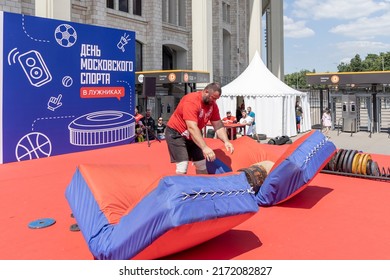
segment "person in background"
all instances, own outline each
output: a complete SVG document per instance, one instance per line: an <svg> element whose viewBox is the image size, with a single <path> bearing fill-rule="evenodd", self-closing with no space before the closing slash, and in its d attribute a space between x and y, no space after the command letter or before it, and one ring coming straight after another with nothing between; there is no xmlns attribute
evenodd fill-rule
<svg viewBox="0 0 390 280"><path fill-rule="evenodd" d="M139 108L137 105L135 108L135 116L134 114L135 120L135 138L135 142L141 142L145 141L144 130L144 126L142 122L142 120L144 117L143 115L139 113Z"/></svg>
<svg viewBox="0 0 390 280"><path fill-rule="evenodd" d="M252 110L252 109L249 105L247 108L247 114L253 119L252 124L252 136L253 134L256 138L257 142L260 142L260 140L258 135L256 131L255 114Z"/></svg>
<svg viewBox="0 0 390 280"><path fill-rule="evenodd" d="M303 118L303 112L302 108L299 104L299 101L296 101L295 109L296 115L296 127L297 133L300 133L301 131L301 121Z"/></svg>
<svg viewBox="0 0 390 280"><path fill-rule="evenodd" d="M252 136L253 130L252 132L252 128L253 118L248 115L246 110L242 110L242 118L240 119L240 123L243 124L245 124L247 126L246 129L246 135L248 136Z"/></svg>
<svg viewBox="0 0 390 280"><path fill-rule="evenodd" d="M154 140L155 138L155 121L151 116L151 110L149 109L147 109L145 116L141 120L144 126L144 130L143 132L145 136L147 132L149 134L147 135L149 140Z"/></svg>
<svg viewBox="0 0 390 280"><path fill-rule="evenodd" d="M243 116L241 114L241 110L239 106L237 106L236 113L236 118L238 123L241 118Z"/></svg>
<svg viewBox="0 0 390 280"><path fill-rule="evenodd" d="M329 132L331 128L332 124L331 112L330 112L329 108L326 108L322 116L322 131L327 138L331 138L329 136Z"/></svg>
<svg viewBox="0 0 390 280"><path fill-rule="evenodd" d="M236 113L236 118L238 123L239 123L241 118L242 118L242 113L241 115L242 108L241 110L240 106L237 106ZM237 132L240 133L241 133L241 129L243 128L238 128Z"/></svg>
<svg viewBox="0 0 390 280"><path fill-rule="evenodd" d="M139 113L139 106L136 106L135 109L135 113L134 118L135 116L135 121L136 125L144 116L143 115Z"/></svg>
<svg viewBox="0 0 390 280"><path fill-rule="evenodd" d="M228 137L220 116L218 107L216 101L221 95L222 91L219 83L210 83L201 91L189 93L182 98L169 120L166 128L165 139L167 143L171 162L176 163L176 174L186 174L187 172L189 161L193 162L197 174L207 174L206 161L214 161L216 158L215 152L208 146L203 137L202 130L206 125L210 121L218 137L225 145L227 151L233 154L234 148Z"/></svg>
<svg viewBox="0 0 390 280"><path fill-rule="evenodd" d="M222 121L225 124L230 124L237 123L237 120L235 116L232 116L231 111L227 111L226 113L226 117L223 118ZM232 137L233 135L233 140L234 139L236 139L237 131L237 129L235 128L229 128L228 127L227 132L229 139L232 139ZM230 134L234 134L232 135Z"/></svg>
<svg viewBox="0 0 390 280"><path fill-rule="evenodd" d="M156 127L157 135L158 139L163 140L165 139L165 132L166 126L163 122L163 118L161 117L159 117L158 120Z"/></svg>

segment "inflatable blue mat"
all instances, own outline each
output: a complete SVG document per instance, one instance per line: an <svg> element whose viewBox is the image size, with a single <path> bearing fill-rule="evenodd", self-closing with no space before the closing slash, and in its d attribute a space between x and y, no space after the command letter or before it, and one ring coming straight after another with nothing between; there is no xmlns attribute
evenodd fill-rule
<svg viewBox="0 0 390 280"><path fill-rule="evenodd" d="M91 252L96 259L154 259L186 249L208 240L222 233L243 222L258 211L258 206L244 174L240 173L215 176L187 176L181 175L163 177L153 189L143 197L133 199L128 198L136 192L136 186L132 185L126 180L116 178L116 176L124 176L129 180L135 177L137 170L132 166L113 169L105 166L84 165L79 167L66 190L66 197ZM137 187L146 190L146 185ZM104 179L106 173L108 177Z"/></svg>

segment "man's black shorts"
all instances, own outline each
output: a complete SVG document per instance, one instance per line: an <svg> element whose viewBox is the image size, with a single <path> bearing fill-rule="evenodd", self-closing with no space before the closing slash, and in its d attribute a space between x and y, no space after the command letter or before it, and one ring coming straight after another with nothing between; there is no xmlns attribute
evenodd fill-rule
<svg viewBox="0 0 390 280"><path fill-rule="evenodd" d="M175 130L167 126L166 129L165 136L169 151L170 155L171 162L194 161L199 161L205 159L202 151L193 141L188 139Z"/></svg>

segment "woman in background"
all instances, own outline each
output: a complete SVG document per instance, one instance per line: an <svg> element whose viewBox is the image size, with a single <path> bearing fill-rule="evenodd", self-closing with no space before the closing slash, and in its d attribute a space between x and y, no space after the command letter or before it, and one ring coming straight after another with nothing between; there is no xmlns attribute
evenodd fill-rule
<svg viewBox="0 0 390 280"><path fill-rule="evenodd" d="M301 106L299 105L299 101L296 101L295 109L296 115L296 127L297 133L300 133L301 131L301 121L303 117L302 114L303 116L303 111Z"/></svg>
<svg viewBox="0 0 390 280"><path fill-rule="evenodd" d="M161 117L159 117L158 120L158 122L156 126L157 135L158 139L163 140L165 139L165 132L166 126L163 122L163 118Z"/></svg>
<svg viewBox="0 0 390 280"><path fill-rule="evenodd" d="M322 116L322 127L323 125L322 131L327 138L331 138L328 136L331 126L332 126L332 122L331 115L329 108L326 108Z"/></svg>

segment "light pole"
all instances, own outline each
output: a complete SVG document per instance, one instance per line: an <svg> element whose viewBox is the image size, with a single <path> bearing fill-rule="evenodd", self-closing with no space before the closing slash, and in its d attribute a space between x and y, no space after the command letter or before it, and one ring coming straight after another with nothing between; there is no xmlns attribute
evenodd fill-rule
<svg viewBox="0 0 390 280"><path fill-rule="evenodd" d="M384 57L382 55L382 71L384 71Z"/></svg>
<svg viewBox="0 0 390 280"><path fill-rule="evenodd" d="M384 71L384 58L382 55L382 71ZM382 91L385 92L385 84L383 84L382 87Z"/></svg>

